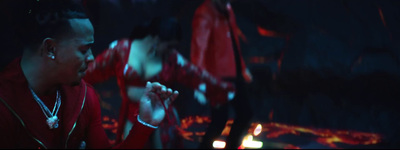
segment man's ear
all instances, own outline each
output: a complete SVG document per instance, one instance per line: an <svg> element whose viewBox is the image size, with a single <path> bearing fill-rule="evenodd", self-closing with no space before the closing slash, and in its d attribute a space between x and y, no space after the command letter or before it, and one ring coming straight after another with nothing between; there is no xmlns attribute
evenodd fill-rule
<svg viewBox="0 0 400 150"><path fill-rule="evenodd" d="M44 56L49 57L49 58L54 60L56 55L56 44L54 39L52 38L45 38L42 42L41 55L42 57L44 53Z"/></svg>

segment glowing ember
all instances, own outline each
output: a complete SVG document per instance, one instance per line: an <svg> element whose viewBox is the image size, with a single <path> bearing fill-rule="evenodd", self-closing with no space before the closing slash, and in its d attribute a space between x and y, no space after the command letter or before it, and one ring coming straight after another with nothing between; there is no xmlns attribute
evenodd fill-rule
<svg viewBox="0 0 400 150"><path fill-rule="evenodd" d="M202 116L190 116L181 120L181 127L179 128L186 129L187 129L195 123L200 124L209 123L212 121L208 118L210 117Z"/></svg>
<svg viewBox="0 0 400 150"><path fill-rule="evenodd" d="M380 142L381 136L377 134L371 133L367 133L354 131L350 131L327 129L319 129L309 128L298 126L289 125L278 123L271 122L273 123L255 124L254 122L249 130L248 130L250 134L253 132L254 135L265 134L266 138L277 138L283 135L291 134L299 136L303 134L310 134L317 137L314 139L309 139L315 141L321 144L328 146L332 148L339 148L334 144L338 143L342 143L352 145L367 145L376 144ZM207 127L208 123L210 123L210 119L207 117L194 116L182 119L182 123L179 129L181 135L184 139L194 141L193 136L204 136L204 130L200 132L191 132L185 130L190 127L196 126L198 127L202 125L203 127ZM257 147L262 148L263 143L259 141L253 141L252 136L250 135L244 138L241 148L255 148ZM300 147L291 144L285 143L264 143L264 144L272 146L277 148L292 149L300 149ZM231 124L233 123L233 120L229 120L221 136L227 136L229 133ZM221 148L225 147L225 141L215 141L213 146L216 148Z"/></svg>
<svg viewBox="0 0 400 150"><path fill-rule="evenodd" d="M107 129L105 130L110 130L114 133L116 133L117 128L118 126L118 122L114 119L110 119L110 117L108 116L104 116L103 119L102 124L103 128Z"/></svg>
<svg viewBox="0 0 400 150"><path fill-rule="evenodd" d="M118 122L114 119L111 119L110 121L110 117L106 116L104 116L103 119L103 128L107 130L114 130L114 129L116 130L118 126Z"/></svg>
<svg viewBox="0 0 400 150"><path fill-rule="evenodd" d="M106 116L103 116L102 120L102 124L103 128L107 131L109 131L114 134L116 134L118 125L118 121L117 123L116 119L113 119L108 116L104 115ZM109 142L112 144L116 143L115 142L115 139L111 138L109 138Z"/></svg>
<svg viewBox="0 0 400 150"><path fill-rule="evenodd" d="M109 116L104 116L103 119L103 121L109 121L110 120Z"/></svg>
<svg viewBox="0 0 400 150"><path fill-rule="evenodd" d="M276 37L280 36L279 34L274 31L265 29L259 26L257 26L257 29L260 35L270 37Z"/></svg>
<svg viewBox="0 0 400 150"><path fill-rule="evenodd" d="M193 133L194 132L185 131L185 130L181 128L177 128L177 129L179 132L179 133L185 140L194 141L193 137L192 139Z"/></svg>
<svg viewBox="0 0 400 150"><path fill-rule="evenodd" d="M198 136L202 136L206 133L203 131L197 132L193 132L185 131L190 128L188 127L192 127L196 128L202 125L206 125L210 123L211 121L208 117L202 116L188 116L190 117L184 118L181 121L181 126L177 128L180 134L185 140L194 141L193 136L193 135Z"/></svg>

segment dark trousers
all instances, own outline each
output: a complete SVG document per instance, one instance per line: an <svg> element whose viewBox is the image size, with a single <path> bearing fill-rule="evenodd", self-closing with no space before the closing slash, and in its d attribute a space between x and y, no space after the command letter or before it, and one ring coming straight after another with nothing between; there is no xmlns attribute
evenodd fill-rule
<svg viewBox="0 0 400 150"><path fill-rule="evenodd" d="M248 130L251 125L251 121L253 114L252 109L251 111L250 103L247 97L245 87L245 83L243 79L223 79L230 82L235 83L237 91L234 99L226 104L221 106L218 108L211 108L211 122L208 127L204 136L203 137L201 142L199 146L200 149L213 149L212 143L220 136L225 126L229 116L229 106L233 107L235 117L229 134L226 140L226 144L225 149L236 149L240 146L242 142L242 138L244 137Z"/></svg>

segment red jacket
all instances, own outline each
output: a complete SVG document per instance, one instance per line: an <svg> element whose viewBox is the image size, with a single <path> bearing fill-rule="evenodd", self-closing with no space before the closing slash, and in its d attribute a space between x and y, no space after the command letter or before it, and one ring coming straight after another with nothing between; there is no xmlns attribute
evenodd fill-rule
<svg viewBox="0 0 400 150"><path fill-rule="evenodd" d="M230 31L229 24L232 28L235 42L238 48L242 65L242 71L245 71L246 67L240 51L239 36L245 40L244 36L241 32L237 25L234 13L232 9L228 3L227 7L229 14L229 19L225 18L222 14L220 14L210 0L206 0L203 4L199 6L195 12L192 24L191 56L192 63L208 71L213 75L220 77L236 77L236 73L235 60L233 46Z"/></svg>
<svg viewBox="0 0 400 150"><path fill-rule="evenodd" d="M94 62L90 63L84 79L89 83L94 84L108 80L112 77L116 77L122 99L119 117L119 124L117 132L117 143L120 142L122 133L126 122L126 117L130 120L135 119L139 109L139 104L129 100L127 90L127 86L140 86L144 88L147 81L158 82L168 87L172 86L176 83L183 85L188 88L197 89L202 82L206 85L205 95L210 101L211 105L221 104L227 102L227 92L233 92L235 89L232 84L224 82L212 76L205 70L197 67L187 61L178 51L174 50L166 54L167 55L163 62L162 70L155 76L148 79L144 79L139 75L132 66L128 64L131 47L133 40L124 38L112 42L107 49L97 56ZM226 83L226 88L221 84Z"/></svg>
<svg viewBox="0 0 400 150"><path fill-rule="evenodd" d="M26 148L32 149L53 148L79 148L84 140L86 144L86 148L111 148L108 138L102 126L101 112L98 95L91 86L82 80L80 86L64 86L60 89L62 102L58 115L60 122L59 128L50 130L45 121L45 116L29 90L27 81L20 66L20 59L15 59L0 75L0 148L9 148L13 149ZM127 139L122 143L113 148L143 148L149 136L155 130L136 122Z"/></svg>

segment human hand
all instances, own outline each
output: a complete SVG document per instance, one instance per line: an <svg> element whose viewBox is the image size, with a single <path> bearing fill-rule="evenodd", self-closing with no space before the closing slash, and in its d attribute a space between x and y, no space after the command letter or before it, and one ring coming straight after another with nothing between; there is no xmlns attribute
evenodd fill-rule
<svg viewBox="0 0 400 150"><path fill-rule="evenodd" d="M147 82L145 90L145 92L141 98L140 101L139 115L140 119L141 120L154 126L158 126L164 118L167 112L166 111L179 94L179 92L178 91L174 91L171 89L164 86L157 82Z"/></svg>
<svg viewBox="0 0 400 150"><path fill-rule="evenodd" d="M251 83L253 79L252 75L248 69L247 67L242 73L244 78L247 83Z"/></svg>
<svg viewBox="0 0 400 150"><path fill-rule="evenodd" d="M202 105L206 105L207 101L206 97L205 97L204 93L203 93L198 90L194 90L194 98Z"/></svg>

